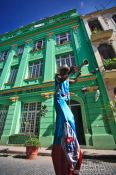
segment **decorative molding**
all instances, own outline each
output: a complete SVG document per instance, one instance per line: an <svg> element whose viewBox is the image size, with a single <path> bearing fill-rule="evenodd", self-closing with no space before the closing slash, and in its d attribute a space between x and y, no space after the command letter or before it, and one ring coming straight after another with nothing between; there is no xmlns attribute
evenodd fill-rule
<svg viewBox="0 0 116 175"><path fill-rule="evenodd" d="M46 35L48 39L50 39L54 33L55 32L51 32Z"/></svg>
<svg viewBox="0 0 116 175"><path fill-rule="evenodd" d="M15 102L20 98L17 96L13 97L11 97L8 99L12 102Z"/></svg>
<svg viewBox="0 0 116 175"><path fill-rule="evenodd" d="M52 97L54 93L55 92L46 92L48 93L43 93L39 94L44 98L48 98L47 99Z"/></svg>
<svg viewBox="0 0 116 175"><path fill-rule="evenodd" d="M87 81L96 80L96 77L91 77L89 78L83 78L79 80L78 81L78 82L82 82Z"/></svg>
<svg viewBox="0 0 116 175"><path fill-rule="evenodd" d="M93 92L97 90L98 88L98 86L92 86L88 88L89 93L90 92Z"/></svg>
<svg viewBox="0 0 116 175"><path fill-rule="evenodd" d="M7 90L6 92L6 90L4 91L5 90L0 91L0 94L8 94L12 92L18 92L22 91L35 89L39 88L43 88L52 87L54 86L54 81L50 81L49 80L50 84L46 84L34 86L26 87L12 87L16 89ZM96 80L96 79L95 75L94 77L87 78L83 78L78 81L78 82L82 82L87 81Z"/></svg>
<svg viewBox="0 0 116 175"><path fill-rule="evenodd" d="M77 95L73 92L70 92L71 97L72 96L76 96Z"/></svg>
<svg viewBox="0 0 116 175"><path fill-rule="evenodd" d="M25 43L26 44L30 44L28 43L32 42L32 39L28 39L30 40L26 40Z"/></svg>
<svg viewBox="0 0 116 175"><path fill-rule="evenodd" d="M11 45L12 50L13 49L17 47L17 44L12 44L14 45Z"/></svg>
<svg viewBox="0 0 116 175"><path fill-rule="evenodd" d="M72 28L75 33L77 33L77 28L78 30L79 25L75 25L77 26L73 26Z"/></svg>

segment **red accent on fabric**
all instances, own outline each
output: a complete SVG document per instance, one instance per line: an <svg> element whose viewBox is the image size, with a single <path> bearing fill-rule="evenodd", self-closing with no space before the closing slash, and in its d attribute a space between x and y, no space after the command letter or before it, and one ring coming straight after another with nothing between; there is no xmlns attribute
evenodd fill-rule
<svg viewBox="0 0 116 175"><path fill-rule="evenodd" d="M80 150L78 163L78 170L80 170L82 162L82 154L81 150Z"/></svg>
<svg viewBox="0 0 116 175"><path fill-rule="evenodd" d="M54 145L52 149L52 158L55 171L55 174L58 175L71 175L73 174L69 174L68 169L69 171L69 167L68 162L64 154L64 152L61 146L59 145Z"/></svg>
<svg viewBox="0 0 116 175"><path fill-rule="evenodd" d="M66 137L68 138L65 138L64 142L66 143L67 142L71 144L74 140L74 138L70 137Z"/></svg>
<svg viewBox="0 0 116 175"><path fill-rule="evenodd" d="M53 145L52 152L52 159L54 167L55 173L57 175L75 175L73 171L71 170L67 160L65 156L64 152L61 146L59 145ZM80 150L78 163L77 165L77 169L80 170L82 162L82 153Z"/></svg>

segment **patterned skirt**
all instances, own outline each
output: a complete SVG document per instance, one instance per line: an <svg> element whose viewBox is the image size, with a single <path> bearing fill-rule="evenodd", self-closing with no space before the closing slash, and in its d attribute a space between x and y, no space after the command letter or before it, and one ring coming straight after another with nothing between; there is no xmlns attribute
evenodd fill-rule
<svg viewBox="0 0 116 175"><path fill-rule="evenodd" d="M78 141L76 131L74 117L69 107L64 99L61 99L55 98L55 102L56 116L56 126L54 139L52 151L52 158L55 171L56 175L72 175L79 174L80 166L81 168L82 159L82 155Z"/></svg>

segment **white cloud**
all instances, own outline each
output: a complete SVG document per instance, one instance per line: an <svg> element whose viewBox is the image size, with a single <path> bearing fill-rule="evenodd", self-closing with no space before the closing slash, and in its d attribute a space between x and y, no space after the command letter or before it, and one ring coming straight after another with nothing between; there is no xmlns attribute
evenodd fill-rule
<svg viewBox="0 0 116 175"><path fill-rule="evenodd" d="M81 8L82 7L84 6L84 2L82 0L80 3Z"/></svg>

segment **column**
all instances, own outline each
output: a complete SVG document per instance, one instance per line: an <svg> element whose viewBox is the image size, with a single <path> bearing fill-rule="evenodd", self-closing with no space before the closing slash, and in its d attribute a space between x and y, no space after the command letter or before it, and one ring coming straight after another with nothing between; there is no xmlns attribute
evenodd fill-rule
<svg viewBox="0 0 116 175"><path fill-rule="evenodd" d="M10 72L10 69L14 54L15 54L16 45L13 45L11 50L6 61L1 75L0 80L0 89L3 89L4 87L4 83L7 82L8 77Z"/></svg>
<svg viewBox="0 0 116 175"><path fill-rule="evenodd" d="M55 68L55 64L56 66L55 61L56 61L55 58L55 35L54 37L53 33L49 33L47 36L46 52L45 60L44 75L44 82L46 82L54 80Z"/></svg>
<svg viewBox="0 0 116 175"><path fill-rule="evenodd" d="M14 86L15 87L19 87L23 85L23 80L25 79L25 75L28 64L28 58L30 49L31 51L32 46L32 42L29 42L32 40L28 40L26 43L22 57L20 63L19 68L17 74L16 80Z"/></svg>
<svg viewBox="0 0 116 175"><path fill-rule="evenodd" d="M20 116L21 108L21 103L22 102L18 101L18 97L14 96L16 97L10 97L10 99L11 103L9 107L7 116L6 121L4 127L3 133L1 137L1 143L4 144L8 144L9 138L9 136L14 134L18 131L17 130L18 125L17 127L17 121Z"/></svg>
<svg viewBox="0 0 116 175"><path fill-rule="evenodd" d="M53 98L49 98L51 99L46 99L46 101L42 103L44 106L44 103L47 107L48 112L47 112L46 116L41 118L40 123L40 133L39 135L40 141L42 144L42 146L46 146L44 147L51 145L52 141L53 143L54 131L54 113L55 115L54 106L53 104L54 102Z"/></svg>
<svg viewBox="0 0 116 175"><path fill-rule="evenodd" d="M85 42L86 38L84 36L83 32L80 27L82 26L75 26L73 27L72 28L71 32L72 34L73 41L74 45L73 43L74 52L76 59L77 66L78 65L82 64L84 59L88 59L89 62L89 54L88 56L86 41ZM88 68L89 67L83 66L81 70L82 70L82 74L89 74L90 72ZM89 66L90 68L90 65Z"/></svg>

